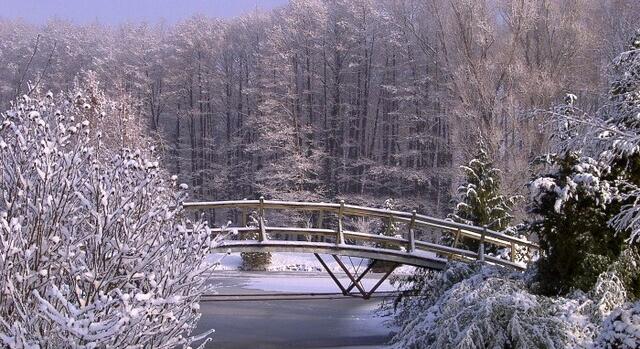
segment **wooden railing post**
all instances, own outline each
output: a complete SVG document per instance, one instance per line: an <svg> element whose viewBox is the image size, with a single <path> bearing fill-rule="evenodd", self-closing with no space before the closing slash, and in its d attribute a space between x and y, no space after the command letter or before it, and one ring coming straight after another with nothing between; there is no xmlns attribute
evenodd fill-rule
<svg viewBox="0 0 640 349"><path fill-rule="evenodd" d="M461 235L461 230L459 227L456 231L454 242L452 247L457 248L458 243Z"/></svg>
<svg viewBox="0 0 640 349"><path fill-rule="evenodd" d="M247 212L246 208L243 208L241 212L241 225L242 227L246 227L247 225ZM246 200L246 199L247 198L243 199Z"/></svg>
<svg viewBox="0 0 640 349"><path fill-rule="evenodd" d="M478 260L483 263L484 263L485 259L485 238L487 230L487 225L483 226L483 233L482 231L481 236L480 243L478 253Z"/></svg>
<svg viewBox="0 0 640 349"><path fill-rule="evenodd" d="M262 217L264 216L264 196L260 196L259 199L259 216Z"/></svg>
<svg viewBox="0 0 640 349"><path fill-rule="evenodd" d="M511 262L515 262L516 252L516 246L514 242L511 242L511 251L510 256Z"/></svg>
<svg viewBox="0 0 640 349"><path fill-rule="evenodd" d="M340 200L340 205L338 217L338 229L336 239L336 244L344 244L343 221L342 223L344 207L344 200Z"/></svg>
<svg viewBox="0 0 640 349"><path fill-rule="evenodd" d="M318 215L316 223L316 228L321 229L322 229L323 223L324 214L324 210L320 209L318 212ZM316 236L319 242L321 241L324 242L326 237L325 238L324 234L318 234Z"/></svg>
<svg viewBox="0 0 640 349"><path fill-rule="evenodd" d="M266 241L267 239L266 229L264 219L264 198L262 195L259 199L259 225L260 233L259 231L258 241Z"/></svg>
<svg viewBox="0 0 640 349"><path fill-rule="evenodd" d="M325 210L320 210L318 214L317 224L317 228L320 229L321 229L323 225L324 211Z"/></svg>
<svg viewBox="0 0 640 349"><path fill-rule="evenodd" d="M408 252L412 254L415 250L415 238L414 227L417 213L415 209L412 212L412 217L409 226L409 234L408 238L409 242L408 247Z"/></svg>

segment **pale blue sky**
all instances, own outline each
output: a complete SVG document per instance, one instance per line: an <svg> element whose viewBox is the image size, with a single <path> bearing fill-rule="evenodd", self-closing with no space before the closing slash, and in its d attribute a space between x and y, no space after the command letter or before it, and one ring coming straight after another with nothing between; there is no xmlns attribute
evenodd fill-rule
<svg viewBox="0 0 640 349"><path fill-rule="evenodd" d="M117 24L126 21L139 21L156 22L163 18L172 23L195 14L203 14L208 16L230 18L251 11L257 7L261 9L269 9L286 4L289 0L0 0L0 17L13 19L22 18L30 22L40 24L45 23L48 18L54 17L71 20L77 23L84 23L97 21L101 23Z"/></svg>

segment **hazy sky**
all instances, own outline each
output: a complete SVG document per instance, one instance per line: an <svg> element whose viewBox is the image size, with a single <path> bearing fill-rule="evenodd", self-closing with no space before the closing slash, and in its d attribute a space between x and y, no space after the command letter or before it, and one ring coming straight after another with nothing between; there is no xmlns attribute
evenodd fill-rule
<svg viewBox="0 0 640 349"><path fill-rule="evenodd" d="M155 22L163 18L172 23L181 19L198 13L218 17L231 17L243 14L256 8L269 9L288 3L288 0L0 0L0 17L7 18L21 18L34 23L44 23L51 17L71 20L78 23L92 22L96 20L102 23L116 24L126 21L140 21Z"/></svg>

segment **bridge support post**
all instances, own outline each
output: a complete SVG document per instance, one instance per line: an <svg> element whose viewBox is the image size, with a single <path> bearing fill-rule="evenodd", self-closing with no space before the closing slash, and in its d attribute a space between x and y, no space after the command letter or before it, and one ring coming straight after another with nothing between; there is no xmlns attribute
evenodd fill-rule
<svg viewBox="0 0 640 349"><path fill-rule="evenodd" d="M317 228L320 229L322 228L323 224L324 214L324 210L320 210L318 214L317 223Z"/></svg>
<svg viewBox="0 0 640 349"><path fill-rule="evenodd" d="M353 285L354 286L359 290L363 297L366 297L367 292L364 289L351 273L338 256L334 255L332 255L333 257L339 265L343 270L350 280L352 284L346 289L352 289Z"/></svg>
<svg viewBox="0 0 640 349"><path fill-rule="evenodd" d="M341 291L343 295L347 296L347 295L364 298L369 300L374 293L397 267L399 263L394 263L377 282L369 291L365 290L361 282L364 277L372 270L377 261L374 259L362 273L356 277L351 273L338 256L332 254L332 256L350 280L350 283L348 287L343 286L343 285L320 256L316 253L314 253L315 256ZM352 289L356 287L360 293L351 293Z"/></svg>
<svg viewBox="0 0 640 349"><path fill-rule="evenodd" d="M260 217L263 217L264 215L264 196L260 196L259 199L259 212L258 212Z"/></svg>
<svg viewBox="0 0 640 349"><path fill-rule="evenodd" d="M344 287L337 278L324 261L317 253L314 253L315 256L330 276L334 282L345 296L349 294Z"/></svg>
<svg viewBox="0 0 640 349"><path fill-rule="evenodd" d="M364 297L364 299L369 299L371 296L377 289L388 277L398 266L397 262L390 268L389 269L369 291Z"/></svg>
<svg viewBox="0 0 640 349"><path fill-rule="evenodd" d="M263 217L260 217L259 220L259 227L260 231L258 237L258 241L262 242L267 240L267 237L265 223Z"/></svg>
<svg viewBox="0 0 640 349"><path fill-rule="evenodd" d="M461 230L459 227L456 231L455 237L453 245L454 248L458 248L457 247L461 234Z"/></svg>

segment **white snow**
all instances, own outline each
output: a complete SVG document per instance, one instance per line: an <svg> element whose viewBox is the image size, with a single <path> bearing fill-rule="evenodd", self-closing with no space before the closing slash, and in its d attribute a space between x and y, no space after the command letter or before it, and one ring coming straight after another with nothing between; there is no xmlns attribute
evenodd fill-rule
<svg viewBox="0 0 640 349"><path fill-rule="evenodd" d="M324 272L323 267L313 254L307 253L297 253L284 252L280 253L272 253L271 264L267 267L267 271L287 271L310 272ZM242 265L242 259L239 253L232 253L228 254L220 253L214 253L209 255L208 260L211 263L218 263L215 269L228 271L231 270L240 270ZM370 260L356 257L342 257L343 262L351 269L356 269L363 270L368 264ZM342 272L341 268L331 255L320 255L331 270L337 272ZM401 274L412 274L416 267L404 265L397 268L394 273Z"/></svg>
<svg viewBox="0 0 640 349"><path fill-rule="evenodd" d="M339 288L333 281L327 273L310 273L302 277L289 277L275 276L249 277L248 282L243 288L274 292L310 293L317 292L321 293L328 292L340 292ZM365 277L362 283L366 291L369 290L378 280L376 277L381 275L377 274L373 274L373 278ZM394 291L395 289L386 279L377 290L380 291ZM348 286L351 282L345 274L336 275L343 286ZM357 288L352 291L357 292Z"/></svg>

